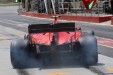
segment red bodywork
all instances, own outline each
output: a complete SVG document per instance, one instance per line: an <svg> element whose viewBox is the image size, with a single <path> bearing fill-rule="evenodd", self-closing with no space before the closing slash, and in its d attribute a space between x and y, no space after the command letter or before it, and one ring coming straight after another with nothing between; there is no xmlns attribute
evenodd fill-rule
<svg viewBox="0 0 113 75"><path fill-rule="evenodd" d="M70 43L73 41L73 42L77 40L77 39L81 37L81 32L75 32L77 33L73 32L68 33L66 32L57 32L59 33L55 33L57 34L56 39L56 43L59 45ZM50 45L51 45L51 44L53 37L53 33L51 32L47 33L44 34L44 33L33 34L31 35L32 39L32 43L37 44Z"/></svg>
<svg viewBox="0 0 113 75"><path fill-rule="evenodd" d="M56 34L55 39L56 44L58 45L67 44L72 42L76 42L78 38L82 37L81 36L81 32L56 32L58 33L54 33ZM32 44L40 44L47 45L51 45L52 40L53 42L54 32L48 32L44 33L37 33L29 35L33 38L31 38ZM58 22L57 17L59 16L55 17L57 16L54 17L55 19L53 24L57 24ZM81 28L75 28L75 30L81 30Z"/></svg>

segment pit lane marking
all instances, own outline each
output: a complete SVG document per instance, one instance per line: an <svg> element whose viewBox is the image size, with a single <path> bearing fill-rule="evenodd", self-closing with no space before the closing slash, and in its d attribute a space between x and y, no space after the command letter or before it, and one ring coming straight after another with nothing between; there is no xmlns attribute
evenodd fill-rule
<svg viewBox="0 0 113 75"><path fill-rule="evenodd" d="M24 34L16 34L16 36L21 37L25 38L24 37Z"/></svg>
<svg viewBox="0 0 113 75"><path fill-rule="evenodd" d="M97 39L98 44L106 47L113 48L113 40L111 39L109 39L101 37L96 37Z"/></svg>
<svg viewBox="0 0 113 75"><path fill-rule="evenodd" d="M0 34L0 40L4 40L8 39L8 37L4 35Z"/></svg>
<svg viewBox="0 0 113 75"><path fill-rule="evenodd" d="M107 71L113 72L113 68L106 68Z"/></svg>
<svg viewBox="0 0 113 75"><path fill-rule="evenodd" d="M62 73L58 72L60 73L52 73L47 75L70 75L75 73L67 72Z"/></svg>
<svg viewBox="0 0 113 75"><path fill-rule="evenodd" d="M20 27L28 28L28 26L29 24L24 22L20 22L12 20L1 20L0 22L3 23L12 25L16 25Z"/></svg>
<svg viewBox="0 0 113 75"><path fill-rule="evenodd" d="M0 34L0 40L14 40L10 38L12 38L12 36L9 36L2 34ZM13 37L17 38L15 36L19 37L24 38L24 34L15 34Z"/></svg>
<svg viewBox="0 0 113 75"><path fill-rule="evenodd" d="M62 73L54 73L52 74L47 74L50 75L65 75Z"/></svg>

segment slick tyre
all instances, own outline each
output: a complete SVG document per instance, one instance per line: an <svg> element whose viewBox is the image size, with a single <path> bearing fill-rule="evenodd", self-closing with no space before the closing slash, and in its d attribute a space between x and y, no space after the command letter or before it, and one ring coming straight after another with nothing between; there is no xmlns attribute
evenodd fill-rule
<svg viewBox="0 0 113 75"><path fill-rule="evenodd" d="M96 37L95 37L92 35L85 35L80 38L78 40L79 45L78 50L79 48L79 54L78 52L79 56L79 60L82 65L86 67L93 66L91 65L96 65L98 61L98 56L97 43Z"/></svg>
<svg viewBox="0 0 113 75"><path fill-rule="evenodd" d="M30 38L29 37L28 34L25 34L24 36L24 40L25 38L26 40Z"/></svg>
<svg viewBox="0 0 113 75"><path fill-rule="evenodd" d="M27 54L27 40L21 39L17 40L15 40L11 42L10 49L10 53L11 61L13 68L20 69L20 68L24 68L26 65L25 66L26 62L27 57L28 59Z"/></svg>

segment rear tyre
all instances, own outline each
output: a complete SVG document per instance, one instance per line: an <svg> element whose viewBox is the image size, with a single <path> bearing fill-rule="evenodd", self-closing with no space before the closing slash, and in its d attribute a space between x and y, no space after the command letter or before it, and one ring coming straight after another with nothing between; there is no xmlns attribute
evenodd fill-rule
<svg viewBox="0 0 113 75"><path fill-rule="evenodd" d="M29 38L28 34L25 34L24 37L24 39L29 39Z"/></svg>
<svg viewBox="0 0 113 75"><path fill-rule="evenodd" d="M86 35L82 36L82 37L78 39L78 44L80 45L76 45L79 47L77 47L79 52L77 53L80 55L78 55L80 63L84 66L87 67L92 66L97 64L98 60L98 55L97 46L97 42L96 37L95 37L92 35Z"/></svg>
<svg viewBox="0 0 113 75"><path fill-rule="evenodd" d="M11 61L13 68L17 68L17 69L26 67L26 61L28 57L27 52L28 47L27 46L28 43L27 40L21 39L17 40L15 40L11 42L10 49L10 53Z"/></svg>

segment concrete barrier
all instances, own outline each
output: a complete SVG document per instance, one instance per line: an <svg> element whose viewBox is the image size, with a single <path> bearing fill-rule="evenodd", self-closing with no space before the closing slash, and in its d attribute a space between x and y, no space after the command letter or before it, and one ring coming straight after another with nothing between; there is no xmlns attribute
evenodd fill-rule
<svg viewBox="0 0 113 75"><path fill-rule="evenodd" d="M60 19L58 20L62 20L75 21L81 21L86 22L99 23L111 20L111 17L113 16L101 16L103 17L99 16L73 16L65 15L59 15L63 17L58 18ZM30 12L27 12L23 13L23 15L35 17L44 18L51 18L52 15L46 14L36 13Z"/></svg>
<svg viewBox="0 0 113 75"><path fill-rule="evenodd" d="M113 25L113 16L111 19L111 25Z"/></svg>

